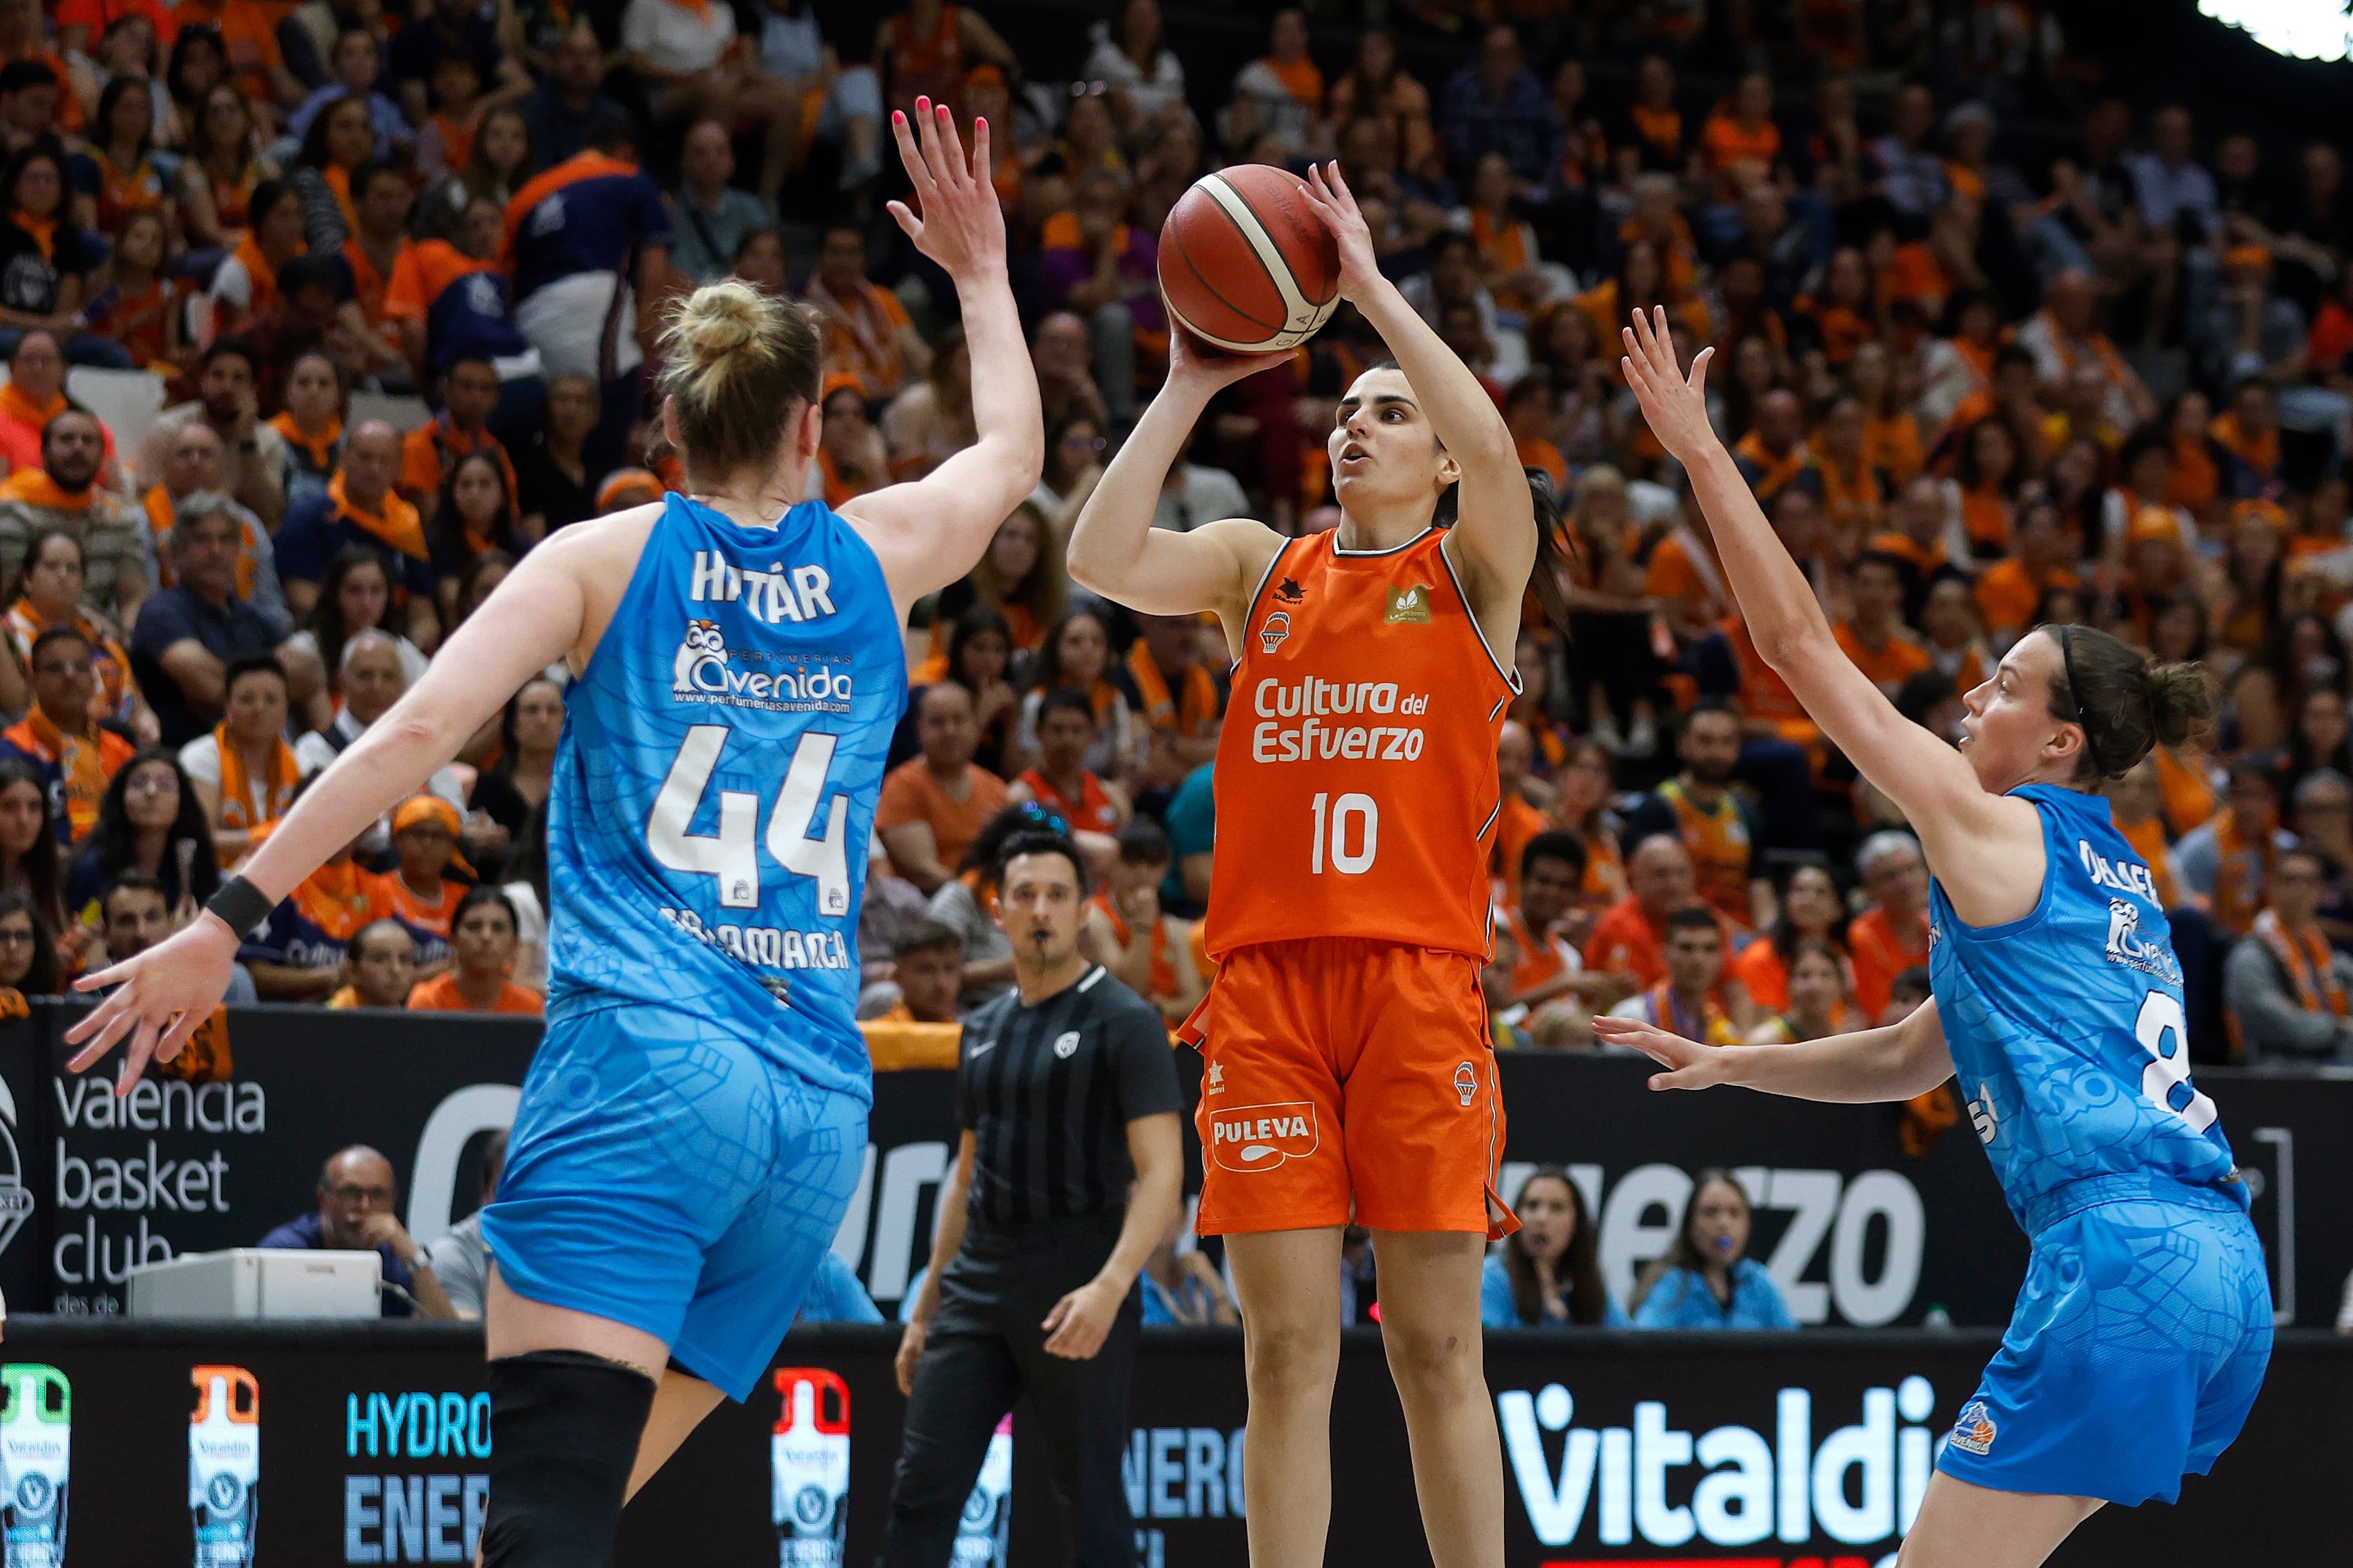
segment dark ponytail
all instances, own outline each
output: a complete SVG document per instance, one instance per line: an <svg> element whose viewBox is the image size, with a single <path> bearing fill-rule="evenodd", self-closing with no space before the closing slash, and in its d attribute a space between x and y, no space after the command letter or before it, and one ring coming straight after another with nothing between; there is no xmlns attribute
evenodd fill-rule
<svg viewBox="0 0 2353 1568"><path fill-rule="evenodd" d="M2158 664L2111 634L2081 626L2052 626L2042 628L2061 651L2061 666L2051 678L2049 706L2053 719L2082 725L2086 741L2076 772L2077 783L2121 777L2158 746L2179 746L2211 719L2216 704L2211 681L2201 664L2184 662Z"/></svg>
<svg viewBox="0 0 2353 1568"><path fill-rule="evenodd" d="M1530 490L1536 536L1536 552L1527 587L1535 595L1549 626L1567 638L1569 612L1566 592L1574 549L1562 507L1547 471L1529 467L1524 470ZM1432 526L1450 529L1458 519L1460 481L1440 491L1433 512Z"/></svg>

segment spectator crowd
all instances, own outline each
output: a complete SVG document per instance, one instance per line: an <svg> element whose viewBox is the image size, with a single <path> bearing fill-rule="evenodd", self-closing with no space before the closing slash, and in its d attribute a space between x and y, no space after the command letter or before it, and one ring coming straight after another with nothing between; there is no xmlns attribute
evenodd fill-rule
<svg viewBox="0 0 2353 1568"><path fill-rule="evenodd" d="M38 994L174 930L546 533L681 483L643 400L664 302L726 274L798 299L824 325L823 428L808 495L832 504L924 472L976 437L970 371L949 288L880 213L904 188L881 120L923 95L995 128L995 174L1047 422L1045 474L968 578L918 606L909 634L912 693L879 813L860 939L877 1062L952 1060L957 1017L1011 984L985 868L1021 825L1071 831L1099 876L1085 937L1103 963L1180 1022L1214 973L1203 940L1229 654L1216 626L1129 613L1068 582L1062 542L1167 362L1155 237L1187 185L1221 163L1342 161L1388 274L1475 372L1569 516L1568 625L1529 609L1501 742L1489 998L1499 1048L1593 1050L1589 1017L1614 1009L1715 1042L1805 1040L1892 1017L1926 994L1926 871L1905 822L1816 731L1748 638L1689 491L1619 379L1617 330L1631 308L1663 308L1683 359L1711 344L1710 413L1853 659L1909 717L1947 737L2006 647L2039 625L2095 624L2167 658L2202 658L2224 694L2219 727L2105 786L2170 915L2200 1060L2353 1063L2353 213L2341 146L2144 97L2030 4L1414 1L1272 12L1250 59L1227 76L1231 34L1146 0L1060 6L1056 28L913 0L878 18L804 0L634 0L576 9L537 1L0 0L0 983ZM526 687L451 766L301 886L247 942L235 995L320 1005L536 1012L545 971L544 806L563 719L563 670ZM1155 523L1180 531L1240 513L1295 533L1335 525L1324 439L1339 396L1385 348L1346 306L1289 361L1220 393L1163 486ZM1574 1186L1539 1174L1557 1223L1499 1255L1489 1295L1521 1316L1773 1316L1737 1260L1746 1200L1704 1175L1672 1268L1623 1305L1594 1297ZM1907 1108L1906 1137L1935 1138L1959 1110L1946 1089Z"/></svg>

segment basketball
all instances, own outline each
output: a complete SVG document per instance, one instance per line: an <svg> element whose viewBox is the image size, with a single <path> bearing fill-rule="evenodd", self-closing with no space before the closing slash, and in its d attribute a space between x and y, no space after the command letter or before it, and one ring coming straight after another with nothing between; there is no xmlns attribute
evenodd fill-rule
<svg viewBox="0 0 2353 1568"><path fill-rule="evenodd" d="M1204 175L1171 208L1162 229L1157 262L1162 292L1175 322L1214 347L1234 353L1258 353L1292 349L1324 326L1337 303L1339 268L1336 242L1308 199L1305 181L1271 164L1240 164Z"/></svg>

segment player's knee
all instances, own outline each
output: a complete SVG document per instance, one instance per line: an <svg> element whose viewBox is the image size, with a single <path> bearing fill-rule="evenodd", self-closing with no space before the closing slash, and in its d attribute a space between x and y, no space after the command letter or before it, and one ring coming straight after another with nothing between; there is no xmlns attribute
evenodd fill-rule
<svg viewBox="0 0 2353 1568"><path fill-rule="evenodd" d="M641 1372L583 1352L544 1351L491 1360L489 1375L494 1442L491 1465L491 1488L481 1542L483 1568L599 1568L613 1562L614 1540L628 1481L655 1394L655 1381Z"/></svg>
<svg viewBox="0 0 2353 1568"><path fill-rule="evenodd" d="M1462 1333L1458 1326L1405 1322L1393 1314L1383 1319L1382 1332L1385 1353L1394 1379L1402 1389L1409 1387L1430 1398L1459 1398L1481 1381L1481 1341L1477 1332Z"/></svg>
<svg viewBox="0 0 2353 1568"><path fill-rule="evenodd" d="M1255 1398L1281 1397L1293 1393L1328 1391L1337 1369L1338 1342L1336 1321L1333 1325L1250 1321L1246 1340L1246 1374Z"/></svg>

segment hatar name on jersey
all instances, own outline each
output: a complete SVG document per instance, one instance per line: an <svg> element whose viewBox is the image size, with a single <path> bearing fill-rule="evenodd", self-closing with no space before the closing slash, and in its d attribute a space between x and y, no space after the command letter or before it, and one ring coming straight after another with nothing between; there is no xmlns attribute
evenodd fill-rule
<svg viewBox="0 0 2353 1568"><path fill-rule="evenodd" d="M2155 888L2152 874L2147 866L2136 861L2121 860L2111 863L2085 840L2078 839L2079 859L2085 872L2096 885L2136 896L2153 905L2161 905L2161 900Z"/></svg>
<svg viewBox="0 0 2353 1568"><path fill-rule="evenodd" d="M803 931L768 927L706 926L695 910L662 907L659 911L681 931L755 967L789 970L805 969L845 970L854 966L842 934L833 931Z"/></svg>
<svg viewBox="0 0 2353 1568"><path fill-rule="evenodd" d="M769 567L734 565L717 552L696 551L690 578L690 598L694 602L743 602L752 614L771 624L788 620L798 623L818 619L838 613L829 595L831 581L826 568L816 564L791 566L780 562Z"/></svg>

